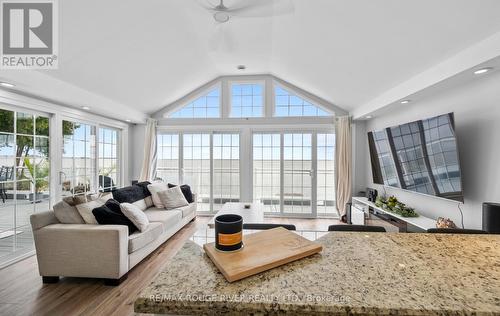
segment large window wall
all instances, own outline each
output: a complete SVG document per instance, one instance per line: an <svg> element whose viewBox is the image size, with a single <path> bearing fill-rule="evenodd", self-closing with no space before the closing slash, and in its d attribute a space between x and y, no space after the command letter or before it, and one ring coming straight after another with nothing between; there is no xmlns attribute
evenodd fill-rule
<svg viewBox="0 0 500 316"><path fill-rule="evenodd" d="M306 91L271 75L223 76L192 92L155 114L154 118L159 121L157 177L169 182L190 184L197 195L201 210L205 212L217 212L224 203L235 201L262 203L266 214L281 216L314 217L319 216L338 216L335 204L335 154L334 115L348 115L345 111ZM219 106L217 116L206 116L204 108L209 105L208 96L216 97L210 102Z"/></svg>
<svg viewBox="0 0 500 316"><path fill-rule="evenodd" d="M99 121L92 123L80 121L74 118L64 117L59 108L50 113L43 113L9 104L0 104L0 267L13 263L34 253L33 238L29 218L33 213L47 211L63 197L110 190L123 184L121 156L121 129L101 126ZM112 181L107 181L106 176ZM44 108L50 109L50 105Z"/></svg>

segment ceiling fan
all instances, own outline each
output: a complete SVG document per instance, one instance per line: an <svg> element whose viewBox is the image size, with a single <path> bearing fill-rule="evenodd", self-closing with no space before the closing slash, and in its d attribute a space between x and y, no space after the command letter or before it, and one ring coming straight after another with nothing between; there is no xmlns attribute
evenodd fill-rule
<svg viewBox="0 0 500 316"><path fill-rule="evenodd" d="M227 6L224 4L224 0L219 0L219 4L214 4L207 0L202 1L198 1L205 9L211 12L215 21L219 23L226 23L233 17L265 17L289 14L294 13L294 8L292 0L242 0L238 1L233 5Z"/></svg>

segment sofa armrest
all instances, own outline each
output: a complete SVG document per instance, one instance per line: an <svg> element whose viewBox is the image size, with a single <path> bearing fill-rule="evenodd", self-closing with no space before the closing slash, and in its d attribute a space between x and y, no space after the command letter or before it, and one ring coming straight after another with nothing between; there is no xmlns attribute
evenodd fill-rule
<svg viewBox="0 0 500 316"><path fill-rule="evenodd" d="M30 216L30 221L32 228L33 232L48 225L55 224L59 223L53 211L44 211L46 212L35 213Z"/></svg>
<svg viewBox="0 0 500 316"><path fill-rule="evenodd" d="M100 225L78 224L52 224L33 231L40 276L60 276L83 277L118 279L128 272L128 227L123 225Z"/></svg>

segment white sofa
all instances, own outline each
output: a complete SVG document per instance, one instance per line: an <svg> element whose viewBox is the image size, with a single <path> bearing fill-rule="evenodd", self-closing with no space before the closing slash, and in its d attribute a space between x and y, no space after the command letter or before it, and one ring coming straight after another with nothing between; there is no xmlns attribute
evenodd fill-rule
<svg viewBox="0 0 500 316"><path fill-rule="evenodd" d="M104 278L107 285L117 285L126 278L127 272L188 223L196 218L196 202L187 206L172 210L158 209L152 206L144 211L150 222L146 231L142 232L137 231L128 236L128 226L118 225L64 224L59 222L53 211L32 214L30 219L33 232L39 271L44 283L54 283L58 281L60 276L71 277Z"/></svg>

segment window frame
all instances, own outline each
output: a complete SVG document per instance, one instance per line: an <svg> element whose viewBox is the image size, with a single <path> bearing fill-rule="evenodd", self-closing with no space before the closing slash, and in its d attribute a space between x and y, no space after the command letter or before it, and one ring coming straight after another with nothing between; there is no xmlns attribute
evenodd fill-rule
<svg viewBox="0 0 500 316"><path fill-rule="evenodd" d="M347 115L348 112L325 100L294 85L272 75L266 74L260 74L258 75L234 75L222 76L215 79L190 92L181 98L167 105L162 109L153 114L153 117L159 121L159 126L164 125L179 125L198 124L202 119L204 125L217 124L223 125L232 124L239 124L248 122L262 124L271 123L283 124L287 122L294 125L299 119L300 123L307 122L308 124L325 123L330 123L337 115ZM232 109L231 90L232 84L259 84L263 89L263 111L262 116L256 117L236 117L232 116ZM274 89L277 85L328 114L328 116L276 116L275 93ZM220 110L219 117L215 118L175 118L169 117L174 113L186 105L207 93L216 87L220 87L220 101L219 106Z"/></svg>
<svg viewBox="0 0 500 316"><path fill-rule="evenodd" d="M317 102L312 100L295 89L289 87L283 84L273 80L272 98L273 102L272 103L272 117L279 118L328 118L336 116L331 111L322 106ZM320 115L322 116L314 115L294 115L280 116L276 115L277 106L276 101L276 87L286 91L291 96L296 96L304 101L309 103L314 107L330 115ZM288 103L288 110L292 106ZM303 108L306 106L302 105L301 107Z"/></svg>
<svg viewBox="0 0 500 316"><path fill-rule="evenodd" d="M219 119L223 117L223 96L224 90L223 92L222 84L219 82L209 86L191 95L187 98L183 98L177 102L180 104L178 104L168 111L168 119L173 120L190 120ZM219 90L219 96L218 109L219 109L217 117L170 117L180 111L194 102L200 98L205 97L214 90Z"/></svg>
<svg viewBox="0 0 500 316"><path fill-rule="evenodd" d="M267 98L268 91L267 90L266 79L256 80L235 79L233 80L228 80L227 85L227 112L225 117L232 119L251 119L266 118L267 109L268 105ZM262 89L262 116L232 116L233 110L233 100L232 89L233 85L260 85Z"/></svg>
<svg viewBox="0 0 500 316"><path fill-rule="evenodd" d="M101 159L116 159L117 167L115 172L116 174L116 181L111 188L119 188L123 186L123 182L122 177L123 177L122 168L123 163L122 160L122 130L117 128L105 125L99 124L96 128L96 142L97 168L96 170L98 179L99 180L100 166ZM116 138L116 157L107 158L101 157L100 148L100 144L106 144L102 142L100 138L100 133L101 129L106 129L111 130L117 133ZM97 183L97 189L99 192L99 188L100 184L99 181ZM103 188L105 193L108 188Z"/></svg>

